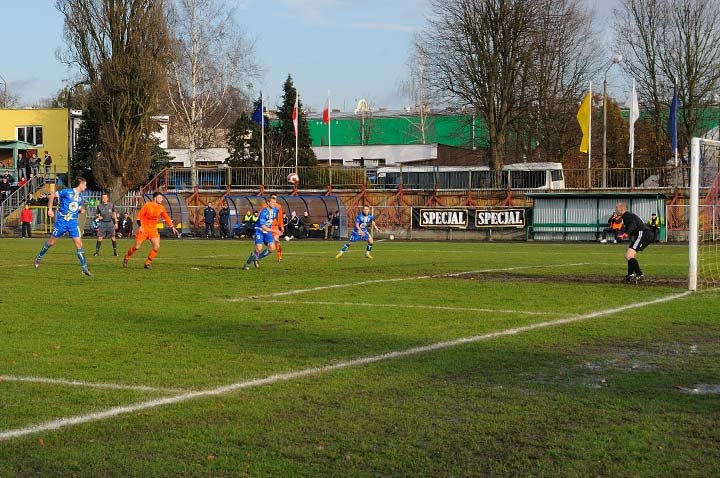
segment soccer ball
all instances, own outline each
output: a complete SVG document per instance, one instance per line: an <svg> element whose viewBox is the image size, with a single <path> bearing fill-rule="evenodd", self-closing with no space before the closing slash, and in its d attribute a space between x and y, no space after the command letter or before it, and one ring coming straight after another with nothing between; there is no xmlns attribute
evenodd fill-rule
<svg viewBox="0 0 720 478"><path fill-rule="evenodd" d="M391 234L389 237L389 241L390 239L391 241L395 239L395 236Z"/></svg>
<svg viewBox="0 0 720 478"><path fill-rule="evenodd" d="M298 177L297 173L290 173L287 177L288 182L289 182L294 185L297 185L299 182L299 175Z"/></svg>

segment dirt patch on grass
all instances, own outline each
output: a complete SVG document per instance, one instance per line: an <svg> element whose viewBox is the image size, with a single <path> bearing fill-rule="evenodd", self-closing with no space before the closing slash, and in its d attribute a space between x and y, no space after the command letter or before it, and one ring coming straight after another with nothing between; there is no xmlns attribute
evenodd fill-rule
<svg viewBox="0 0 720 478"><path fill-rule="evenodd" d="M535 275L508 273L474 273L470 274L455 275L447 278L459 280L470 280L485 281L490 280L500 282L542 282L601 284L626 284L629 286L648 287L646 286L679 287L683 287L687 285L687 279L661 277L653 278L647 278L637 283L627 283L623 277L618 277L575 275Z"/></svg>
<svg viewBox="0 0 720 478"><path fill-rule="evenodd" d="M697 384L690 387L684 387L678 386L677 389L684 393L696 395L720 395L720 384Z"/></svg>

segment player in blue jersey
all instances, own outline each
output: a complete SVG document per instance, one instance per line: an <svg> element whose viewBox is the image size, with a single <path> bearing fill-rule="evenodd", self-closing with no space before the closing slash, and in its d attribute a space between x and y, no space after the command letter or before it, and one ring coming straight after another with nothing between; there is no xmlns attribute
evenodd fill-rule
<svg viewBox="0 0 720 478"><path fill-rule="evenodd" d="M279 212L276 195L271 195L266 201L266 206L261 211L255 224L254 234L255 248L248 258L244 268L245 270L249 270L251 262L257 269L259 266L259 261L269 255L276 250L275 241L274 237L279 231L273 229L273 224L278 216Z"/></svg>
<svg viewBox="0 0 720 478"><path fill-rule="evenodd" d="M47 240L34 261L35 268L38 268L44 256L60 237L67 234L73 239L76 247L76 254L80 263L82 273L87 276L92 276L87 266L81 236L81 231L78 221L78 215L83 211L82 207L84 200L82 193L86 190L86 179L78 177L73 181L74 187L61 190L51 195L48 202L48 216L52 219L55 215L53 208L54 197L58 197L58 205L57 216L52 231L51 237Z"/></svg>
<svg viewBox="0 0 720 478"><path fill-rule="evenodd" d="M371 253L373 246L373 239L371 234L373 226L378 232L379 230L374 221L374 217L369 206L365 205L360 213L356 217L353 230L347 242L342 247L338 254L336 255L336 259L340 259L350 246L352 242L355 242L361 240L367 242L365 256L368 259L373 259Z"/></svg>

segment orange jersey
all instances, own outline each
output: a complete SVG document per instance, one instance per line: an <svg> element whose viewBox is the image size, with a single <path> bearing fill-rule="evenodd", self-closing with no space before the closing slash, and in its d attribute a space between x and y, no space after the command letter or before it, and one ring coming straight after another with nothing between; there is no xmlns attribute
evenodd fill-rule
<svg viewBox="0 0 720 478"><path fill-rule="evenodd" d="M282 208L278 203L277 205L278 213L274 220L273 219L272 227L273 231L275 231L282 232L284 228L283 221L283 212Z"/></svg>
<svg viewBox="0 0 720 478"><path fill-rule="evenodd" d="M142 228L147 232L156 230L158 219L161 215L163 219L168 226L172 226L173 224L172 220L167 213L163 206L152 201L144 204L137 216L137 218L140 222Z"/></svg>

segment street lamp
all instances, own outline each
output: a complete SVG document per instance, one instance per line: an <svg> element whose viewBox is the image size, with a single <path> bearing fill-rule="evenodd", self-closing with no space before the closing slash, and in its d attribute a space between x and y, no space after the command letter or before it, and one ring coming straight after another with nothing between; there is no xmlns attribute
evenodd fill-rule
<svg viewBox="0 0 720 478"><path fill-rule="evenodd" d="M81 85L88 85L89 83L86 79L75 84L68 89L67 95L68 127L68 184L71 184L70 172L74 157L75 136L74 131L74 122L72 117L71 102L72 93L75 88Z"/></svg>
<svg viewBox="0 0 720 478"><path fill-rule="evenodd" d="M2 81L4 89L3 92L3 108L6 109L7 109L7 83L5 79L0 75L0 80Z"/></svg>
<svg viewBox="0 0 720 478"><path fill-rule="evenodd" d="M613 56L607 69L605 70L603 86L603 153L602 166L603 172L602 185L603 189L607 187L607 158L606 154L607 146L607 76L608 72L613 65L618 64L623 60L622 55L617 54Z"/></svg>

